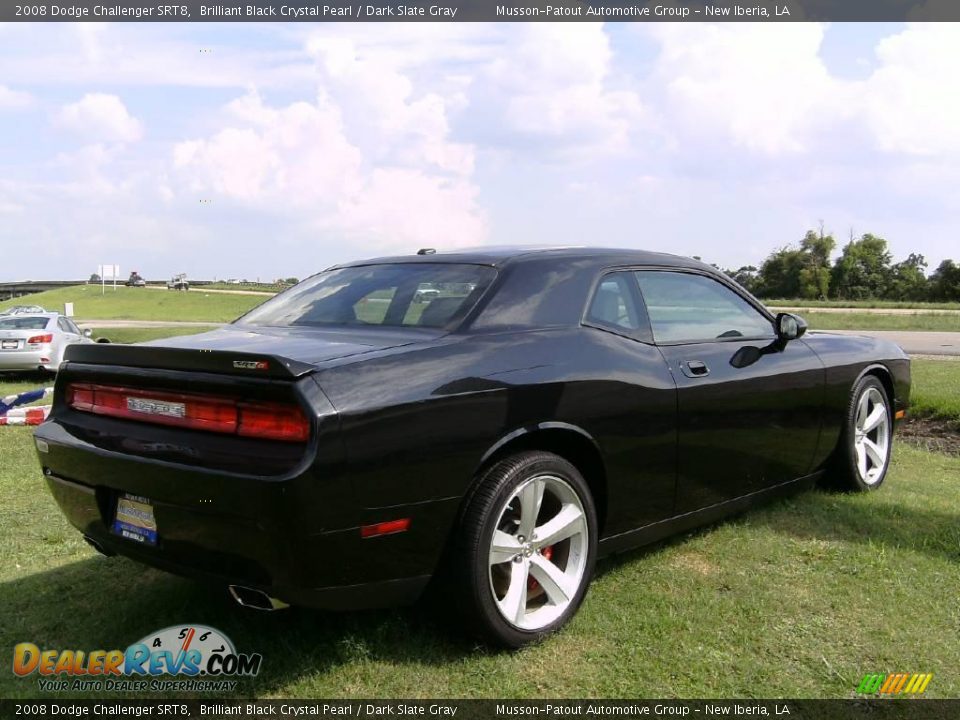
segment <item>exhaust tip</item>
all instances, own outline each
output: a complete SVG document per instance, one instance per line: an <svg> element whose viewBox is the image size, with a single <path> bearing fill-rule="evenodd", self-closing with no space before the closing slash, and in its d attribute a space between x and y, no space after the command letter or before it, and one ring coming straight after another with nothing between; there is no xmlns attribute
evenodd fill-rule
<svg viewBox="0 0 960 720"><path fill-rule="evenodd" d="M243 607L248 608L265 611L275 611L289 607L289 605L278 599L274 598L259 590L242 586L230 585L228 588L230 594L236 603Z"/></svg>
<svg viewBox="0 0 960 720"><path fill-rule="evenodd" d="M82 537L89 545L99 553L107 557L112 557L116 555L116 553L104 547L101 543L86 535Z"/></svg>

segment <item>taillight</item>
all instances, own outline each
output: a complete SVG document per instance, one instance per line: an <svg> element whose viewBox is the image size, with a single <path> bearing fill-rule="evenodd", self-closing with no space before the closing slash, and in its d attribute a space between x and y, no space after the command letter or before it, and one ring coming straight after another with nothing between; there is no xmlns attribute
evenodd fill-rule
<svg viewBox="0 0 960 720"><path fill-rule="evenodd" d="M27 344L47 344L52 343L53 339L53 334L45 334L43 335L33 336L27 340Z"/></svg>
<svg viewBox="0 0 960 720"><path fill-rule="evenodd" d="M296 442L306 441L309 436L309 422L300 407L292 403L243 401L235 398L211 396L189 393L176 393L72 382L66 389L66 404L76 410L137 421L254 438Z"/></svg>

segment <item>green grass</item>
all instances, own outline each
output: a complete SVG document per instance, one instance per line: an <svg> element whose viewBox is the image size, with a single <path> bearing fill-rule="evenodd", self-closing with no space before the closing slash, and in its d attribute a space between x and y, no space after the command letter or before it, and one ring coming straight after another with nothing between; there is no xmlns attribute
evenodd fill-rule
<svg viewBox="0 0 960 720"><path fill-rule="evenodd" d="M960 331L960 315L937 314L887 315L854 312L848 313L812 313L799 313L808 323L811 329L818 330L893 330L916 331Z"/></svg>
<svg viewBox="0 0 960 720"><path fill-rule="evenodd" d="M28 304L38 304L51 311L63 311L64 302L74 302L74 317L84 320L109 319L220 322L229 322L264 301L265 297L214 293L206 294L200 289L187 292L120 287L115 290L108 287L103 295L100 286L90 285L80 285L36 294L23 298L0 302L0 311L13 305Z"/></svg>
<svg viewBox="0 0 960 720"><path fill-rule="evenodd" d="M960 302L928 302L906 301L868 300L812 300L796 298L792 299L761 299L768 307L824 307L847 308L884 308L889 309L894 308L917 309L943 309L960 310Z"/></svg>
<svg viewBox="0 0 960 720"><path fill-rule="evenodd" d="M172 328L168 327L134 328L94 328L94 339L107 338L113 343L123 343L128 344L185 335L190 335L213 330L216 326L203 327L197 326L195 327L182 327Z"/></svg>
<svg viewBox="0 0 960 720"><path fill-rule="evenodd" d="M929 417L952 421L960 426L960 362L935 360L913 360L911 364L912 384L910 415L917 417Z"/></svg>
<svg viewBox="0 0 960 720"><path fill-rule="evenodd" d="M886 487L878 493L854 496L811 492L665 544L602 562L585 606L567 630L538 646L515 653L496 652L469 644L434 618L429 607L341 615L303 610L269 614L244 611L229 604L222 589L171 576L123 559L98 557L62 519L40 477L28 428L7 428L0 438L0 541L5 561L0 567L0 646L8 653L15 643L29 640L44 648L119 649L160 627L186 622L207 623L227 633L242 651L264 653L263 672L239 688L239 696L307 697L850 697L863 673L899 670L934 672L930 697L960 696L957 592L960 588L960 490L956 483L960 461L900 446ZM36 679L23 680L0 673L0 697L37 697Z"/></svg>

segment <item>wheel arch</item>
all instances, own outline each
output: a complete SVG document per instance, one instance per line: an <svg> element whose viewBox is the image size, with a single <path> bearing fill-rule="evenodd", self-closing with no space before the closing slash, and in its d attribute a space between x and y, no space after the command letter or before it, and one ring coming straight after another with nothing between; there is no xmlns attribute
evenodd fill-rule
<svg viewBox="0 0 960 720"><path fill-rule="evenodd" d="M529 450L539 450L553 453L573 464L581 474L592 492L597 514L598 534L602 533L607 517L607 480L605 463L598 445L590 434L578 426L562 422L543 422L535 425L519 428L507 434L490 447L483 456L475 472L475 477L479 478L487 468L507 456ZM464 503L469 500L469 492Z"/></svg>
<svg viewBox="0 0 960 720"><path fill-rule="evenodd" d="M862 370L856 378L851 386L851 392L862 379L867 376L874 376L880 381L884 388L892 409L896 398L895 386L892 373L886 366L881 363L872 363Z"/></svg>

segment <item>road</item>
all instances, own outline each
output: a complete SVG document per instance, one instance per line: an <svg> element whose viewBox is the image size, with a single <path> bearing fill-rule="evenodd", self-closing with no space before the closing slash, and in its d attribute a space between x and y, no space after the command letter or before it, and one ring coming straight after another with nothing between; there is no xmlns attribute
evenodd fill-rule
<svg viewBox="0 0 960 720"><path fill-rule="evenodd" d="M197 285L187 292L198 293L208 294L206 293L240 295L257 296L272 297L278 293L272 292L248 290L236 289L238 290L224 289L211 289L201 285ZM146 289L162 290L166 291L169 289L164 286L146 285Z"/></svg>
<svg viewBox="0 0 960 720"><path fill-rule="evenodd" d="M126 320L97 320L75 320L76 324L82 329L95 328L107 329L128 328L142 328L213 327L221 326L223 323L212 322L168 321Z"/></svg>
<svg viewBox="0 0 960 720"><path fill-rule="evenodd" d="M856 335L863 335L891 340L899 345L909 354L932 355L960 356L960 332L905 331L859 330L832 330L823 332Z"/></svg>
<svg viewBox="0 0 960 720"><path fill-rule="evenodd" d="M960 315L960 310L954 309L895 308L868 308L797 306L767 306L773 312L793 312L801 315L815 313L840 314L901 315Z"/></svg>

